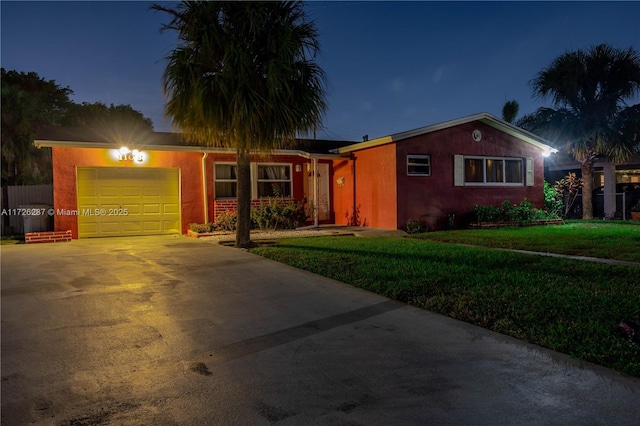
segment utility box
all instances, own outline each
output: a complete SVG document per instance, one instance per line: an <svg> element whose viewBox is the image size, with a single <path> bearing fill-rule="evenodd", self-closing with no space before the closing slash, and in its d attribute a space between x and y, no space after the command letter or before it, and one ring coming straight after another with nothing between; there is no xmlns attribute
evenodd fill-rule
<svg viewBox="0 0 640 426"><path fill-rule="evenodd" d="M23 218L23 229L25 234L33 232L45 232L53 230L53 216L50 210L53 206L44 204L32 204L28 205L23 205L19 206L19 211Z"/></svg>

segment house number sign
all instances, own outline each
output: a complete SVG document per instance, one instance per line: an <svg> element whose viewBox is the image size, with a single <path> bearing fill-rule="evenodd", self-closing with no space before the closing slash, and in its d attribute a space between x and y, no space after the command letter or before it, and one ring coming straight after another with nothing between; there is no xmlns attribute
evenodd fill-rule
<svg viewBox="0 0 640 426"><path fill-rule="evenodd" d="M130 151L127 147L122 147L118 152L118 161L132 161L138 163L144 162L144 153L135 149Z"/></svg>

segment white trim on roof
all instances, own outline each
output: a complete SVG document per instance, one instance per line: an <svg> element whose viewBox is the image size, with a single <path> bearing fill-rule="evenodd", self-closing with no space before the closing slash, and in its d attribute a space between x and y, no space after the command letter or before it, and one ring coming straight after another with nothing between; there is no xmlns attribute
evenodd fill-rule
<svg viewBox="0 0 640 426"><path fill-rule="evenodd" d="M550 146L546 140L514 125L504 121L488 113L477 114L411 130L382 137L336 149L333 151L342 154L378 146L437 131L453 127L475 121L480 121L488 125L535 146L544 151L554 153L559 151Z"/></svg>
<svg viewBox="0 0 640 426"><path fill-rule="evenodd" d="M164 151L187 152L213 153L236 154L235 148L213 147L189 146L157 145L144 145L136 148L151 151ZM34 140L33 144L38 148L45 147L89 148L102 149L115 149L115 145L111 143L99 142L83 142L71 141L49 140ZM339 158L340 154L328 153L330 154L312 153L300 150L292 150L281 149L265 152L257 151L251 152L257 154L280 155L294 155L309 159L314 158L324 159Z"/></svg>

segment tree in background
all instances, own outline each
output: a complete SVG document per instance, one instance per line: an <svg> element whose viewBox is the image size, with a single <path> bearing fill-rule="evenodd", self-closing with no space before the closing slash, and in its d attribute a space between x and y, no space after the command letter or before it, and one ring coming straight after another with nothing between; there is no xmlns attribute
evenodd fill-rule
<svg viewBox="0 0 640 426"><path fill-rule="evenodd" d="M175 30L178 34L178 45L167 58L168 62L163 77L163 85L167 100L165 112L188 138L212 146L235 147L237 166L237 202L238 220L236 232L236 247L250 246L250 204L251 200L250 155L252 151L268 151L292 144L299 133L309 133L319 124L325 108L324 93L324 73L313 60L319 48L317 31L314 23L308 20L301 2L206 2L184 1L174 8L156 4L151 8L170 14L171 20L161 30Z"/></svg>
<svg viewBox="0 0 640 426"><path fill-rule="evenodd" d="M2 163L2 184L12 185L30 183L43 183L51 181L50 160L50 152L46 150L39 150L33 146L32 142L37 131L44 126L51 125L59 125L64 122L68 109L72 103L69 97L73 92L67 87L61 87L52 80L46 81L33 72L28 73L13 71L7 71L2 67L1 72L1 98L2 108L1 113Z"/></svg>
<svg viewBox="0 0 640 426"><path fill-rule="evenodd" d="M507 122L513 123L518 114L519 110L519 104L515 99L510 101L506 101L503 107L502 112L502 119Z"/></svg>
<svg viewBox="0 0 640 426"><path fill-rule="evenodd" d="M117 105L111 104L108 106L102 102L90 103L84 102L82 103L73 105L69 112L69 120L71 125L81 127L90 127L107 128L111 127L130 128L143 131L153 131L153 125L151 120L147 118L140 112L134 109L129 105Z"/></svg>
<svg viewBox="0 0 640 426"><path fill-rule="evenodd" d="M14 185L51 183L52 177L50 148L34 148L33 143L36 133L45 126L67 126L90 127L113 136L121 140L127 140L140 133L153 131L152 122L129 105L113 105L107 106L102 102L77 104L69 99L73 92L69 87L61 87L53 80L45 80L34 72L7 71L2 67L1 74L2 106L1 115L2 161L2 185Z"/></svg>
<svg viewBox="0 0 640 426"><path fill-rule="evenodd" d="M593 218L592 196L593 166L598 156L603 156L613 161L625 161L640 150L640 104L627 106L625 102L640 93L640 55L634 49L620 50L602 44L592 47L587 51L580 50L566 53L555 59L549 67L540 71L531 83L535 95L543 99L552 98L553 108L543 107L519 121L522 127L555 142L561 151L570 155L581 164L582 178L584 182L582 190L582 203L583 219Z"/></svg>

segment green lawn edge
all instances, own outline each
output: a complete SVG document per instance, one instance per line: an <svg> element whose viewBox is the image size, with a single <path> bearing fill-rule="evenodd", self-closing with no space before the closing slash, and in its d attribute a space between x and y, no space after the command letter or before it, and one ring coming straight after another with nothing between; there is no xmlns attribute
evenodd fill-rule
<svg viewBox="0 0 640 426"><path fill-rule="evenodd" d="M402 238L315 237L270 241L251 249L253 253L334 279L410 304L474 324L613 369L623 374L640 377L640 345L633 344L619 335L618 323L640 307L639 267L609 265L583 261L535 256L476 247L469 247L429 240Z"/></svg>

